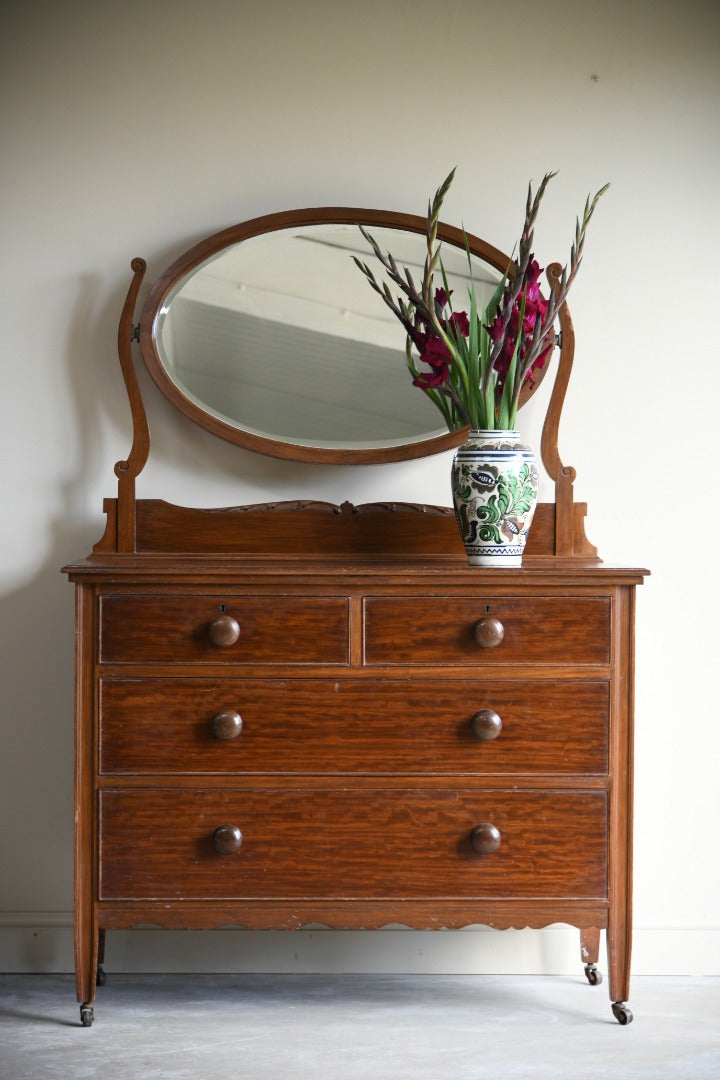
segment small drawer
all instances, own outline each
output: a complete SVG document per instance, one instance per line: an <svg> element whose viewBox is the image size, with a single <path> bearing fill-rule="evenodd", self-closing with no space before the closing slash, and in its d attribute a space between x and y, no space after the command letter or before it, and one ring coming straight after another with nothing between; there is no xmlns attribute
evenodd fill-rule
<svg viewBox="0 0 720 1080"><path fill-rule="evenodd" d="M100 793L100 899L199 899L320 898L334 899L489 898L607 897L606 798L605 792L365 790L230 791L107 789Z"/></svg>
<svg viewBox="0 0 720 1080"><path fill-rule="evenodd" d="M107 774L168 772L181 773L366 773L370 774L607 773L608 756L609 684L602 680L444 680L392 680L125 678L100 679L100 772Z"/></svg>
<svg viewBox="0 0 720 1080"><path fill-rule="evenodd" d="M346 664L348 656L348 604L345 597L318 598L263 596L198 596L113 594L100 597L100 661L105 662L209 663L248 664L304 664L313 663Z"/></svg>
<svg viewBox="0 0 720 1080"><path fill-rule="evenodd" d="M489 663L606 664L610 658L610 599L605 597L533 596L474 598L450 596L408 598L366 597L364 604L364 660L367 665L417 665L428 666Z"/></svg>

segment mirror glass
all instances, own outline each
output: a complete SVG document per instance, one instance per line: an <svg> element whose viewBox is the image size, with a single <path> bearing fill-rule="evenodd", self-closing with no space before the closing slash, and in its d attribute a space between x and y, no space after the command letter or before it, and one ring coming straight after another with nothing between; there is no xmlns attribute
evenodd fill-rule
<svg viewBox="0 0 720 1080"><path fill-rule="evenodd" d="M405 330L353 263L353 254L369 264L379 281L385 274L356 225L329 222L300 224L250 236L221 248L176 277L153 314L152 345L165 377L184 399L225 428L296 447L367 451L419 444L447 433L441 415L421 389L414 387L405 361ZM425 233L377 225L367 225L383 251L388 251L421 282L426 249ZM456 310L467 309L468 263L464 247L443 242L443 258ZM479 301L485 304L502 276L496 268L473 254L472 274Z"/></svg>

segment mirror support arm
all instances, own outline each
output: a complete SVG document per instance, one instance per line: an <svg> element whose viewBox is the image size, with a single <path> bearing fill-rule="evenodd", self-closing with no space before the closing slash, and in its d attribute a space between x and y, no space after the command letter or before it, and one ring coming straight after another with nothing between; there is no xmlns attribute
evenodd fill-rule
<svg viewBox="0 0 720 1080"><path fill-rule="evenodd" d="M581 552L586 555L597 555L597 549L586 540L583 521L585 511L584 505L574 506L573 484L577 474L574 467L562 463L558 448L558 436L560 420L573 365L575 336L571 317L567 305L563 304L558 313L560 325L560 355L554 385L543 428L541 443L541 455L546 471L555 484L555 555L560 556L572 556ZM548 282L556 296L559 292L562 270L561 264L556 262L549 265L547 269Z"/></svg>
<svg viewBox="0 0 720 1080"><path fill-rule="evenodd" d="M133 428L133 443L128 458L117 462L114 469L118 482L117 523L117 552L134 552L136 544L136 521L135 480L147 461L150 445L148 424L136 373L131 345L134 335L133 318L138 292L146 270L146 261L136 257L131 264L133 275L121 315L118 330L118 354L131 409Z"/></svg>

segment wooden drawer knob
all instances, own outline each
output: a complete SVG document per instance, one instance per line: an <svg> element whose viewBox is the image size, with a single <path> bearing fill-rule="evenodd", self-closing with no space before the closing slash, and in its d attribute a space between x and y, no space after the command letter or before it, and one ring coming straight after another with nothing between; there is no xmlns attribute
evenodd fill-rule
<svg viewBox="0 0 720 1080"><path fill-rule="evenodd" d="M242 733L243 721L241 715L237 712L233 710L225 710L215 715L212 721L212 730L215 737L220 740L228 741L236 738Z"/></svg>
<svg viewBox="0 0 720 1080"><path fill-rule="evenodd" d="M240 829L236 825L222 824L215 829L213 835L213 843L216 851L221 854L233 854L240 850L242 843L242 834Z"/></svg>
<svg viewBox="0 0 720 1080"><path fill-rule="evenodd" d="M497 851L501 844L501 835L496 826L488 822L483 822L478 825L472 830L471 837L471 844L475 852L479 854L491 854Z"/></svg>
<svg viewBox="0 0 720 1080"><path fill-rule="evenodd" d="M474 636L478 645L483 648L493 648L499 646L504 637L504 628L502 623L497 619L490 616L486 616L478 621L474 627Z"/></svg>
<svg viewBox="0 0 720 1080"><path fill-rule="evenodd" d="M485 741L490 741L496 739L499 735L502 729L502 719L496 712L490 709L483 709L474 714L471 719L471 726L473 734L478 740Z"/></svg>
<svg viewBox="0 0 720 1080"><path fill-rule="evenodd" d="M208 627L208 636L211 643L218 647L228 647L234 644L238 641L240 634L240 626L236 619L227 614L221 614L211 621Z"/></svg>

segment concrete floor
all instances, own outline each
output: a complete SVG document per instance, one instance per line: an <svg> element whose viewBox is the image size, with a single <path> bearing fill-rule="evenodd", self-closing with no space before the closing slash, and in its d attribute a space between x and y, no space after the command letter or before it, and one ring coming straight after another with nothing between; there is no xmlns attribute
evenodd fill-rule
<svg viewBox="0 0 720 1080"><path fill-rule="evenodd" d="M605 985L590 988L581 972L577 977L346 975L110 975L106 986L99 988L93 1027L81 1028L71 975L0 975L0 1077L4 1080L237 1080L515 1080L558 1080L606 1076L619 1080L716 1080L720 1075L720 978L693 979L636 977L633 982L634 1023L622 1028L612 1017Z"/></svg>

